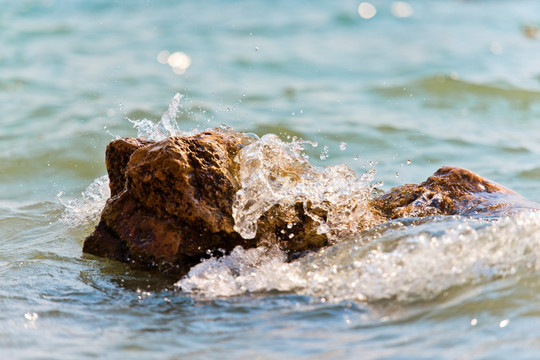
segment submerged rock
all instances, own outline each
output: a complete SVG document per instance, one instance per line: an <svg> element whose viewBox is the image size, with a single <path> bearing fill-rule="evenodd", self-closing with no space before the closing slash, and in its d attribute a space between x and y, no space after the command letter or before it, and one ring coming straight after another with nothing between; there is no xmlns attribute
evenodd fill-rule
<svg viewBox="0 0 540 360"><path fill-rule="evenodd" d="M184 273L203 258L213 254L225 253L239 245L247 249L263 244L276 244L292 257L309 250L315 250L328 245L335 240L330 231L321 231L321 225L330 221L329 207L322 202L298 201L285 205L277 203L261 213L256 224L256 235L252 238L244 238L235 230L233 212L235 197L242 186L246 174L240 175L239 153L256 140L234 131L217 130L184 137L172 137L156 142L130 138L115 140L108 145L106 153L107 170L110 180L111 197L107 202L98 225L93 233L84 240L83 252L158 269L165 272ZM361 203L355 203L342 211L357 217L348 216L344 234L379 224L390 219L436 215L477 215L494 216L525 208L538 208L537 204L527 201L509 189L485 179L467 170L453 167L443 167L426 181L418 185L403 185L371 199L360 213L357 208ZM288 173L280 176L296 177Z"/></svg>

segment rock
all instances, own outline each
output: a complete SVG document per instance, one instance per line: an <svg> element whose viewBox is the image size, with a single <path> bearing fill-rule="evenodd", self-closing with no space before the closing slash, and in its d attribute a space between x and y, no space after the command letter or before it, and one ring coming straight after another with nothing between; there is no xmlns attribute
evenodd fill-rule
<svg viewBox="0 0 540 360"><path fill-rule="evenodd" d="M206 255L206 251L215 249L232 250L235 246L254 247L256 240L245 240L233 230L232 202L239 185L235 176L237 164L233 160L247 138L243 136L233 136L223 132L207 132L189 137L172 137L156 143L131 139L122 139L114 141L108 146L106 160L110 180L111 196L106 205L97 228L84 242L83 252L113 259L141 264L171 272L183 272Z"/></svg>
<svg viewBox="0 0 540 360"><path fill-rule="evenodd" d="M538 209L539 205L524 198L510 189L484 178L466 169L449 166L444 166L438 170L424 182L418 185L409 184L394 188L382 195L375 198L371 204L379 213L388 219L395 219L409 217L423 217L433 215L449 215L482 216L487 218L501 216L525 209Z"/></svg>
<svg viewBox="0 0 540 360"><path fill-rule="evenodd" d="M107 145L106 162L110 181L111 197L107 202L98 225L93 233L84 240L83 252L157 269L170 274L183 274L208 255L225 253L237 246L249 248L268 243L277 244L293 258L299 254L329 245L328 236L317 232L317 225L312 218L313 214L324 219L326 215L322 210L309 208L309 204L299 203L285 210L276 204L257 220L257 235L252 239L244 239L235 231L232 211L235 195L240 188L239 166L235 159L242 148L255 140L233 131L217 130L184 137L172 137L156 142L129 138L116 140ZM436 215L469 215L482 214L489 216L523 208L538 208L538 205L527 201L509 189L485 179L467 170L453 167L443 167L420 185L403 185L372 199L369 209L376 221L372 225L392 219Z"/></svg>
<svg viewBox="0 0 540 360"><path fill-rule="evenodd" d="M131 138L125 138L109 143L106 150L106 166L108 173L109 181L109 185L111 192L111 198L123 191L125 184L125 173L127 165L132 154L138 149L150 143L149 141Z"/></svg>

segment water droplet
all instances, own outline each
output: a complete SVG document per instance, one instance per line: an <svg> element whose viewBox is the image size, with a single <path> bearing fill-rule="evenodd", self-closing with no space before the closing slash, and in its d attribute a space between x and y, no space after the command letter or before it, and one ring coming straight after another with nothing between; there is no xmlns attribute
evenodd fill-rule
<svg viewBox="0 0 540 360"><path fill-rule="evenodd" d="M259 47L255 47L255 51L259 51Z"/></svg>
<svg viewBox="0 0 540 360"><path fill-rule="evenodd" d="M329 232L330 228L325 222L318 227L317 232L320 234L325 234Z"/></svg>
<svg viewBox="0 0 540 360"><path fill-rule="evenodd" d="M342 141L341 143L340 141L340 145L339 147L341 151L345 151L347 148L347 143Z"/></svg>
<svg viewBox="0 0 540 360"><path fill-rule="evenodd" d="M502 320L499 324L499 327L502 328L506 327L509 324L510 320L508 319L504 319L506 320Z"/></svg>
<svg viewBox="0 0 540 360"><path fill-rule="evenodd" d="M323 147L323 150L320 156L321 161L322 160L326 160L328 157L329 147L326 143Z"/></svg>
<svg viewBox="0 0 540 360"><path fill-rule="evenodd" d="M399 177L400 176L399 172L396 172L396 177Z"/></svg>
<svg viewBox="0 0 540 360"><path fill-rule="evenodd" d="M358 160L359 158L359 156L355 154L353 157L354 160Z"/></svg>
<svg viewBox="0 0 540 360"><path fill-rule="evenodd" d="M38 316L38 314L34 312L32 313L25 313L24 315L25 319L32 322L36 320L37 320Z"/></svg>
<svg viewBox="0 0 540 360"><path fill-rule="evenodd" d="M471 320L470 325L472 326L476 326L478 322L479 321L475 318Z"/></svg>
<svg viewBox="0 0 540 360"><path fill-rule="evenodd" d="M288 223L287 226L288 229L292 229L293 225L292 223Z"/></svg>
<svg viewBox="0 0 540 360"><path fill-rule="evenodd" d="M412 162L409 158L407 161L407 165L411 165Z"/></svg>

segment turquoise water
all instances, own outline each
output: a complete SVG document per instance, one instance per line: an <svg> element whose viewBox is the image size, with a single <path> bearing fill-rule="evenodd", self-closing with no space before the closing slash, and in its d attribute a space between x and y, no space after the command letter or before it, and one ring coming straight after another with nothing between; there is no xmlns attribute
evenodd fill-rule
<svg viewBox="0 0 540 360"><path fill-rule="evenodd" d="M83 239L91 232L106 197L106 184L92 182L106 174L103 150L113 138L138 135L129 119L158 121L176 92L184 95L177 121L184 131L225 125L261 136L273 132L286 141L295 136L319 143L308 151L312 163L319 166L346 164L361 175L373 165L382 188L423 181L442 165L462 166L511 188L532 200L540 203L540 38L540 4L536 1L371 1L377 14L368 20L359 13L360 1L172 2L156 0L132 1L0 1L0 274L0 357L23 359L122 358L250 358L481 359L536 359L540 350L540 216L526 213L490 223L457 218L398 221L362 233L323 252L293 263L285 263L280 255L240 250L220 260L212 259L198 266L187 278L173 280L81 253Z"/></svg>

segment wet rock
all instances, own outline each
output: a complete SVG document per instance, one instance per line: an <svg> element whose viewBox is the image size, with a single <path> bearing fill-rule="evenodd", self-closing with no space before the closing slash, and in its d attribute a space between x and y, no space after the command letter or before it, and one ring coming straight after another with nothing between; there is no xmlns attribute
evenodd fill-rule
<svg viewBox="0 0 540 360"><path fill-rule="evenodd" d="M125 184L125 173L127 165L132 154L138 149L151 142L145 140L132 138L125 138L110 142L106 150L106 164L109 180L109 185L111 192L111 198L123 191Z"/></svg>
<svg viewBox="0 0 540 360"><path fill-rule="evenodd" d="M223 132L207 132L189 137L172 137L160 142L150 142L133 139L122 139L114 141L107 148L107 166L110 179L111 197L107 202L96 230L84 241L83 252L123 261L127 261L173 272L182 272L205 256L207 250L222 249L226 251L238 246L253 247L256 240L243 238L233 230L232 202L239 185L235 176L237 164L233 160L247 138L243 136L233 136Z"/></svg>
<svg viewBox="0 0 540 360"><path fill-rule="evenodd" d="M83 252L158 269L166 272L182 273L208 255L226 252L239 245L248 248L262 244L275 243L288 252L294 253L317 249L328 244L327 236L317 233L313 220L305 214L301 203L294 207L294 211L285 211L278 206L273 207L261 216L257 223L258 231L254 239L244 239L234 229L232 206L236 192L240 189L238 162L234 161L239 151L254 139L235 132L213 131L187 137L171 137L163 141L153 142L129 138L116 140L107 145L106 162L110 181L111 197L107 202L98 225L93 233L84 240Z"/></svg>
<svg viewBox="0 0 540 360"><path fill-rule="evenodd" d="M528 200L511 190L501 185L484 178L466 169L446 165L438 170L424 182L418 185L410 184L394 188L373 200L371 204L380 214L388 219L395 219L409 217L422 217L434 215L449 215L482 216L487 218L505 215L525 209L538 209L539 205Z"/></svg>
<svg viewBox="0 0 540 360"><path fill-rule="evenodd" d="M329 240L326 234L319 234L317 231L318 226L312 218L305 213L304 205L300 203L296 203L293 209L285 210L277 204L262 215L257 222L257 235L258 243L271 245L276 244L290 256L295 257L300 253L307 251L319 249L329 244ZM324 218L326 215L324 211L318 210L322 213L318 215Z"/></svg>
<svg viewBox="0 0 540 360"><path fill-rule="evenodd" d="M183 273L210 254L226 253L238 245L249 248L270 243L276 244L292 258L302 253L329 245L328 236L318 232L318 225L312 218L325 219L327 213L301 202L285 210L276 204L257 220L257 235L252 239L245 239L235 231L232 211L235 195L240 188L239 165L236 160L240 150L255 140L237 132L216 130L185 137L172 137L156 142L128 138L113 141L106 149L106 162L110 181L111 197L107 202L98 225L93 233L84 240L83 252L136 264L175 274ZM538 208L538 204L529 202L510 190L464 169L444 166L422 184L400 186L372 199L368 209L373 216L372 226L390 219L436 215L477 215L494 216L525 208Z"/></svg>

